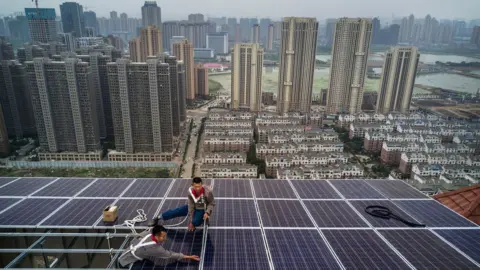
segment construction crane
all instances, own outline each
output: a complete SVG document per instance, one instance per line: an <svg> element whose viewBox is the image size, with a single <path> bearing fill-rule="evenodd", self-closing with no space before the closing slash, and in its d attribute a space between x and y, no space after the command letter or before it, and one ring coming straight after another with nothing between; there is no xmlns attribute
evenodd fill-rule
<svg viewBox="0 0 480 270"><path fill-rule="evenodd" d="M34 2L36 6L37 10L37 14L38 12L38 7L39 9L38 4L38 0L32 0L32 2Z"/></svg>

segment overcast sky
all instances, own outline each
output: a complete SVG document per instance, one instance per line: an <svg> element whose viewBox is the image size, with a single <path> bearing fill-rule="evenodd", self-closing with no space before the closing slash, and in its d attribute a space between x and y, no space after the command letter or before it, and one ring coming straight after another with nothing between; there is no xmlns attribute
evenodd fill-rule
<svg viewBox="0 0 480 270"><path fill-rule="evenodd" d="M371 17L378 16L382 18L388 18L404 16L412 13L416 16L424 17L427 13L439 19L472 19L480 17L480 0L234 0L166 0L157 2L162 9L162 20L183 19L190 13L202 13L208 16L229 16L240 17L245 16L279 18L283 16L296 16L315 17L319 19L342 17ZM96 12L98 17L109 16L109 12L114 10L120 13L125 12L131 17L141 17L141 7L145 1L141 0L78 0L77 2ZM5 15L20 11L27 7L35 7L31 0L0 0L0 14ZM56 8L59 17L59 5L66 1L52 0L38 0L41 8Z"/></svg>

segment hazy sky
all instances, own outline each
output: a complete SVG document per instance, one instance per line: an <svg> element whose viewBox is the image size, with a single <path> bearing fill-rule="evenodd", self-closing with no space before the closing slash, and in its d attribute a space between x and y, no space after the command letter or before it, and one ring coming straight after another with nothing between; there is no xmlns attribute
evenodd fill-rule
<svg viewBox="0 0 480 270"><path fill-rule="evenodd" d="M472 19L480 17L480 0L234 0L165 0L156 2L162 9L162 20L183 19L190 13L202 13L208 16L231 16L240 17L245 16L279 18L283 16L298 16L315 17L319 19L341 17L371 17L378 16L382 18L391 18L393 13L396 17L412 14L422 17L428 14L440 19L444 18L453 19L457 18ZM131 17L141 17L140 9L144 2L143 0L77 0L77 2L96 12L98 17L109 16L109 12L114 10L120 13L125 12ZM0 0L0 14L5 15L20 11L27 7L35 7L31 0ZM52 0L39 0L40 7L49 8L53 7L57 9L57 16L59 16L59 5L66 1Z"/></svg>

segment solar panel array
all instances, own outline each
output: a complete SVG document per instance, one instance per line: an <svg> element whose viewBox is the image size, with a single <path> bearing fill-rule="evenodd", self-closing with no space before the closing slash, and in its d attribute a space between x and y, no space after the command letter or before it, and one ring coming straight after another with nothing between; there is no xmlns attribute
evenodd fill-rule
<svg viewBox="0 0 480 270"><path fill-rule="evenodd" d="M403 269L407 268L476 269L480 267L480 238L480 227L418 191L400 180L278 180L206 179L205 183L212 187L217 202L204 238L202 229L192 233L186 232L187 222L183 217L164 222L166 226L175 225L175 230L170 230L164 248L187 254L203 255L201 262L176 262L161 260L143 261L135 264L132 269L350 269ZM144 179L0 178L0 228L18 228L111 229L113 224L103 224L101 210L110 205L119 205L119 217L117 223L135 217L138 209L143 209L149 218L172 208L185 205L190 179ZM412 228L398 221L375 218L364 212L367 205L386 206L395 214L407 220L427 224L426 228ZM146 224L137 224L137 228L146 228Z"/></svg>

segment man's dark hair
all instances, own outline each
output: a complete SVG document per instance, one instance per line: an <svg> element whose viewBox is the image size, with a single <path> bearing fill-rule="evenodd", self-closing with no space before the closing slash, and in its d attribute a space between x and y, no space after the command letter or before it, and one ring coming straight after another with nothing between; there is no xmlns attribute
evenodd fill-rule
<svg viewBox="0 0 480 270"><path fill-rule="evenodd" d="M202 183L202 179L199 177L194 177L192 181L193 183L197 184Z"/></svg>
<svg viewBox="0 0 480 270"><path fill-rule="evenodd" d="M156 235L162 232L167 232L167 230L161 225L157 225L153 227L152 230L152 235Z"/></svg>

